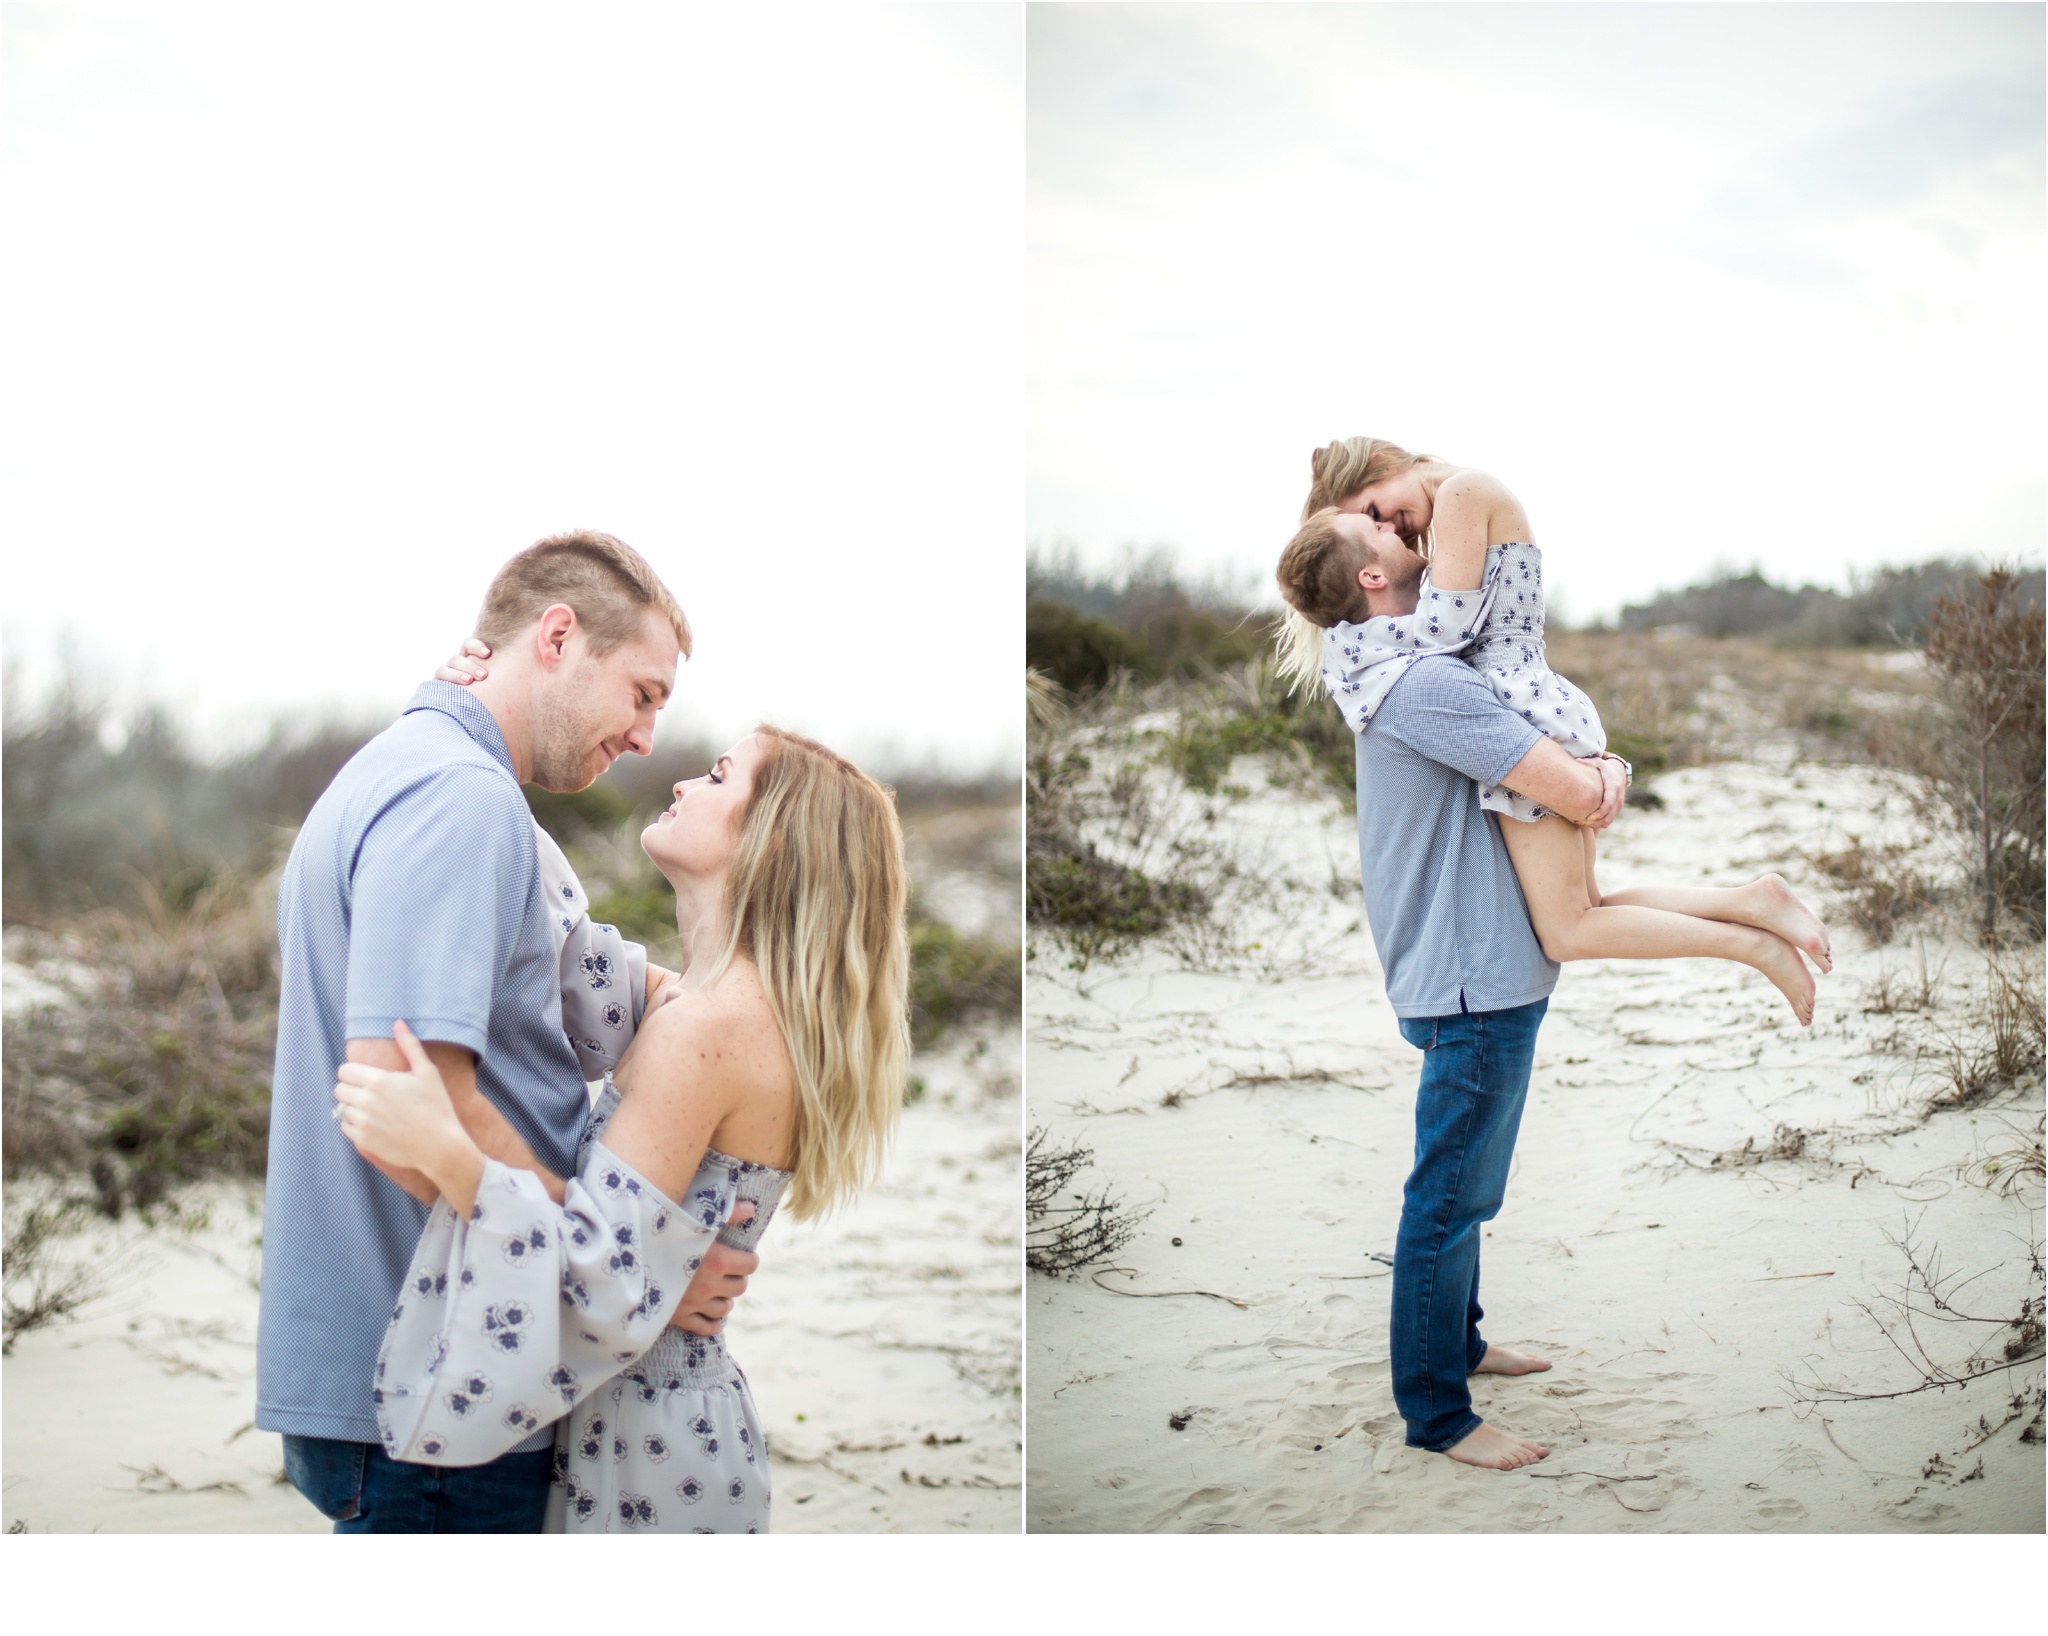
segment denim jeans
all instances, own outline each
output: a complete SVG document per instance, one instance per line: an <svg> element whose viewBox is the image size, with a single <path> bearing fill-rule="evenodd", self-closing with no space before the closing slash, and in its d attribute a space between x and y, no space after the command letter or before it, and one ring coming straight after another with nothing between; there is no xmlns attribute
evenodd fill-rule
<svg viewBox="0 0 2048 1636"><path fill-rule="evenodd" d="M377 1444L287 1434L283 1437L286 1474L295 1487L343 1533L524 1533L541 1531L549 1495L553 1448L507 1454L485 1465L456 1468L395 1461Z"/></svg>
<svg viewBox="0 0 2048 1636"><path fill-rule="evenodd" d="M1507 1010L1399 1020L1404 1038L1425 1052L1417 1099L1415 1163L1406 1185L1395 1251L1390 1344L1395 1403L1405 1421L1407 1445L1442 1453L1482 1424L1472 1409L1467 1377L1485 1355L1478 1296L1481 1225L1499 1213L1527 1090L1536 1038L1548 1000Z"/></svg>

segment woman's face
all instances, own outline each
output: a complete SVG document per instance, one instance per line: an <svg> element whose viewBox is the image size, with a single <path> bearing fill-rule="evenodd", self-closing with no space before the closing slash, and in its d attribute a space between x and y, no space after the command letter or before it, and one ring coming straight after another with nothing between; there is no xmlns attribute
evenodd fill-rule
<svg viewBox="0 0 2048 1636"><path fill-rule="evenodd" d="M1404 537L1418 536L1428 528L1433 512L1432 498L1416 468L1411 469L1370 485L1341 502L1338 508L1342 512L1363 514L1385 524Z"/></svg>
<svg viewBox="0 0 2048 1636"><path fill-rule="evenodd" d="M1376 552L1407 549L1405 542L1396 528L1365 510L1347 508L1346 513L1334 520L1332 525L1339 536L1353 543L1369 544Z"/></svg>
<svg viewBox="0 0 2048 1636"><path fill-rule="evenodd" d="M676 783L673 803L642 833L642 847L664 874L706 877L723 874L732 862L739 835L740 819L749 801L754 773L765 753L759 737L751 734L734 744L701 777Z"/></svg>

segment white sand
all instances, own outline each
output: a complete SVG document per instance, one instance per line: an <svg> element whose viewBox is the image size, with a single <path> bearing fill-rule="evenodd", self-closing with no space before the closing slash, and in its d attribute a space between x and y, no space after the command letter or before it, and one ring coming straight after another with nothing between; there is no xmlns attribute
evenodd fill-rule
<svg viewBox="0 0 2048 1636"><path fill-rule="evenodd" d="M1237 765L1250 798L1218 802L1212 831L1258 878L1234 899L1224 956L1191 971L1160 946L1075 974L1041 941L1027 970L1030 1120L1096 1151L1083 1177L1152 1212L1110 1274L1026 1282L1029 1528L1047 1531L2036 1531L2044 1527L2042 1474L2040 1357L1961 1388L1876 1402L1814 1404L1799 1382L1895 1392L1920 1378L1864 1312L1900 1290L1906 1262L1887 1237L1911 1234L1952 1270L1985 1273L1959 1300L1966 1310L2006 1318L2039 1286L2040 1190L2005 1198L1964 1175L1972 1161L2041 1115L2038 1083L1991 1108L1918 1120L1913 1044L1963 1026L1977 959L1964 944L1929 942L1942 1005L1930 1020L1863 1014L1881 970L1919 972L1911 944L1871 951L1839 915L1816 1027L1803 1032L1764 979L1733 964L1602 962L1567 967L1544 1027L1506 1207L1486 1237L1482 1293L1489 1339L1543 1349L1557 1365L1547 1375L1474 1381L1481 1415L1553 1445L1549 1460L1516 1474L1480 1471L1405 1447L1387 1373L1387 1269L1412 1142L1412 1093L1421 1056L1400 1040L1359 914L1355 834L1336 800L1265 790L1255 762ZM1867 770L1736 765L1680 772L1660 781L1666 812L1630 812L1603 841L1603 885L1660 879L1724 886L1773 868L1825 905L1801 853L1904 834L1904 804ZM1769 1146L1780 1125L1810 1131L1802 1157L1708 1168L1713 1153ZM1943 1362L2011 1332L1934 1322L1920 1329ZM1155 776L1155 810L1184 817L1189 801Z"/></svg>
<svg viewBox="0 0 2048 1636"><path fill-rule="evenodd" d="M916 1065L930 1089L908 1113L884 1181L845 1216L822 1224L776 1223L764 1246L764 1266L727 1332L769 1427L775 1486L776 1531L1012 1531L1018 1526L1020 1475L1018 1372L1018 1108L1015 1027L1006 1024L963 1037ZM323 1532L329 1525L282 1480L280 1438L252 1428L261 1192L214 1186L181 1200L198 1229L102 1227L65 1242L60 1253L101 1267L107 1292L70 1321L24 1334L4 1363L4 1527L39 1532ZM24 1205L35 1184L10 1187L9 1211Z"/></svg>

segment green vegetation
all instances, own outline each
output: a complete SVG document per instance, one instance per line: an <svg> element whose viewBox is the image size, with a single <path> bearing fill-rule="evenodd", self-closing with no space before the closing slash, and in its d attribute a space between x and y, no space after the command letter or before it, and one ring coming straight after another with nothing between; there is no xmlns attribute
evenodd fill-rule
<svg viewBox="0 0 2048 1636"><path fill-rule="evenodd" d="M1624 611L1617 629L1552 630L1549 660L1599 702L1611 745L1639 774L1631 805L1662 805L1647 780L1673 769L1750 756L1761 739L1818 759L1871 761L1913 775L1922 822L1964 851L1980 938L2042 935L2044 742L2041 570L1994 570L1946 559L1857 578L1848 592L1776 586L1756 573L1730 574ZM1230 800L1249 794L1232 769L1255 757L1267 781L1327 788L1353 800L1355 739L1324 696L1291 695L1276 683L1270 658L1272 615L1228 587L1186 584L1158 550L1109 575L1083 573L1070 556L1029 563L1032 749L1028 777L1028 920L1058 935L1076 966L1191 927L1213 913L1213 881L1191 866L1185 842L1163 841L1143 795L1144 766L1162 767L1196 797ZM1857 848L1815 862L1841 884L1851 916L1882 942L1908 917L1941 909L1931 881L1892 852ZM1924 642L1924 667L1894 655L1911 641Z"/></svg>
<svg viewBox="0 0 2048 1636"><path fill-rule="evenodd" d="M1155 879L1136 866L1109 858L1081 836L1083 784L1093 769L1087 757L1071 747L1055 759L1042 743L1034 743L1026 773L1026 909L1028 922L1054 930L1066 945L1072 964L1079 968L1098 958L1113 958L1136 942L1209 912L1207 893L1188 881Z"/></svg>
<svg viewBox="0 0 2048 1636"><path fill-rule="evenodd" d="M151 1210L180 1184L210 1175L260 1176L265 1168L277 1007L275 877L307 808L370 732L364 728L280 726L259 749L220 761L199 754L163 710L145 710L123 726L106 702L74 681L30 706L10 677L4 735L5 945L9 965L51 989L46 1007L18 1005L5 1024L0 1129L7 1178L41 1175L84 1188L59 1206ZM993 852L969 842L940 857L913 852L913 1025L921 1048L991 1018L1015 1014L1021 998L1021 955L1016 941L969 936L916 907L920 869L983 873L1015 893L1015 783L918 776L897 786L907 830L966 808L996 812ZM703 772L710 747L685 745L621 763L589 789L566 797L529 791L530 804L579 868L598 914L671 967L677 960L673 894L639 849L638 835L674 781Z"/></svg>
<svg viewBox="0 0 2048 1636"><path fill-rule="evenodd" d="M1015 1014L1019 1007L1023 974L1019 944L966 935L945 921L920 915L914 904L910 932L912 968L911 1005L913 1040L919 1047L931 1045L952 1029L982 1018Z"/></svg>

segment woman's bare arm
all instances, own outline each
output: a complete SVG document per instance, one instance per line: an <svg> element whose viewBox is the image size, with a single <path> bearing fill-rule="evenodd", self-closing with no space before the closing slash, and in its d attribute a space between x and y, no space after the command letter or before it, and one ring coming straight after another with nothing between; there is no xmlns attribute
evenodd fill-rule
<svg viewBox="0 0 2048 1636"><path fill-rule="evenodd" d="M1443 591L1477 590L1482 583L1487 549L1492 544L1529 539L1528 522L1518 500L1497 478L1478 470L1461 470L1444 479L1437 490L1432 511L1433 553L1430 566L1431 584Z"/></svg>
<svg viewBox="0 0 2048 1636"><path fill-rule="evenodd" d="M485 1156L537 1175L558 1205L564 1198L563 1182L541 1166L501 1113L474 1087L474 1059L464 1048L434 1043L423 1046L407 1032L402 1040L350 1041L352 1066L344 1069L336 1098L357 1108L357 1116L342 1127L366 1159L425 1203L443 1195L463 1215L473 1206ZM702 1336L717 1333L759 1262L755 1253L714 1242L669 1321ZM680 1179L659 1174L644 1162L626 1098L605 1135L606 1144L672 1197L693 1178L716 1121L706 1128ZM655 1060L649 1082L674 1080L673 1065ZM675 1047L677 1030L656 1030L657 1047ZM735 1223L752 1218L754 1205L742 1201L732 1218ZM383 1068L391 1077L381 1082L365 1078L358 1069ZM455 1114L448 1122L434 1116L437 1106ZM418 1079L423 1069L432 1075L432 1089ZM663 1012L682 1015L688 1008L669 1006ZM614 1134L625 1124L624 1141Z"/></svg>
<svg viewBox="0 0 2048 1636"><path fill-rule="evenodd" d="M516 1169L533 1171L556 1203L562 1202L563 1180L546 1169L500 1111L476 1087L475 1056L465 1047L445 1042L423 1041L426 1056L437 1068L459 1121L480 1153ZM396 1039L349 1039L345 1060L394 1072L406 1071L407 1058ZM431 1204L443 1189L420 1170L391 1166L367 1154L368 1161L421 1202Z"/></svg>
<svg viewBox="0 0 2048 1636"><path fill-rule="evenodd" d="M626 1062L613 1074L621 1099L603 1135L604 1144L673 1199L688 1188L717 1129L736 1102L745 1080L734 1042L707 996L693 994L648 1012Z"/></svg>

